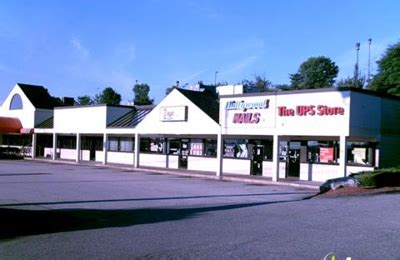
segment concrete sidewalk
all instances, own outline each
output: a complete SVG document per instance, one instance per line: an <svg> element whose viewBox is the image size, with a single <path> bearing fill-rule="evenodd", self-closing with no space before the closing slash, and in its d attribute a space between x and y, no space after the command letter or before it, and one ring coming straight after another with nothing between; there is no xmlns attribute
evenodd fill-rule
<svg viewBox="0 0 400 260"><path fill-rule="evenodd" d="M119 164L110 164L104 165L100 162L86 161L81 161L79 164L72 160L54 160L38 158L34 159L26 158L28 160L41 162L65 164L82 165L101 167L111 168L131 171L134 172L144 172L176 175L190 177L213 179L217 180L226 181L236 181L262 185L273 185L288 186L318 190L323 183L321 182L310 181L306 181L295 179L280 179L276 182L272 182L272 178L260 176L240 175L237 174L223 173L221 177L216 176L215 172L199 171L176 169L170 169L154 167L143 167L135 168L131 165Z"/></svg>

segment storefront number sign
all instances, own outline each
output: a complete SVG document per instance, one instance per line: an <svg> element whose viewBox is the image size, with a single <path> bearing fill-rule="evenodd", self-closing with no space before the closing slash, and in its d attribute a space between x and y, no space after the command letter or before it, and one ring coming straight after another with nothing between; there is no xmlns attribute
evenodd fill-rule
<svg viewBox="0 0 400 260"><path fill-rule="evenodd" d="M278 116L284 117L297 116L327 116L344 115L345 108L341 107L332 107L325 105L299 105L301 106L296 106L296 108L289 108L285 106L283 106L277 107L278 111Z"/></svg>

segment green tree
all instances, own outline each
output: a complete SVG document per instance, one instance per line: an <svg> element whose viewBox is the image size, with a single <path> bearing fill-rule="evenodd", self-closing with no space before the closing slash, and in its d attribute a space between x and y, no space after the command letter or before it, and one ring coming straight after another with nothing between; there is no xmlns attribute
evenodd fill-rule
<svg viewBox="0 0 400 260"><path fill-rule="evenodd" d="M85 96L78 96L77 99L77 103L80 105L90 105L94 103L93 99L89 96L87 95L83 95Z"/></svg>
<svg viewBox="0 0 400 260"><path fill-rule="evenodd" d="M357 80L353 77L347 77L349 78L339 80L336 85L338 87L356 88L363 88L366 81L365 77L362 76L357 79Z"/></svg>
<svg viewBox="0 0 400 260"><path fill-rule="evenodd" d="M272 87L276 90L281 91L285 91L292 90L292 87L290 85L286 84L276 84Z"/></svg>
<svg viewBox="0 0 400 260"><path fill-rule="evenodd" d="M178 80L174 86L173 84L170 88L169 86L165 91L165 95L167 96L171 91L172 93L172 90L179 87L179 82Z"/></svg>
<svg viewBox="0 0 400 260"><path fill-rule="evenodd" d="M101 93L96 95L94 99L94 103L99 104L115 105L119 105L121 101L121 95L116 92L113 88L109 87L106 87Z"/></svg>
<svg viewBox="0 0 400 260"><path fill-rule="evenodd" d="M377 73L374 77L371 83L370 88L371 89L379 92L392 94L396 95L400 95L400 42L397 43L389 47L381 59L377 61L378 69Z"/></svg>
<svg viewBox="0 0 400 260"><path fill-rule="evenodd" d="M266 92L271 91L272 85L272 83L268 80L264 77L266 76L255 75L255 76L254 80L244 80L243 79L242 84L248 91L253 92Z"/></svg>
<svg viewBox="0 0 400 260"><path fill-rule="evenodd" d="M149 105L153 104L154 100L149 98L148 94L149 94L150 89L149 85L144 83L140 84L136 83L133 88L134 96L134 104L137 105Z"/></svg>
<svg viewBox="0 0 400 260"><path fill-rule="evenodd" d="M293 74L290 74L291 85L292 89L308 89L329 87L333 86L336 77L339 71L338 67L332 60L328 58L323 56L317 57L312 57L307 60L301 64L297 72Z"/></svg>

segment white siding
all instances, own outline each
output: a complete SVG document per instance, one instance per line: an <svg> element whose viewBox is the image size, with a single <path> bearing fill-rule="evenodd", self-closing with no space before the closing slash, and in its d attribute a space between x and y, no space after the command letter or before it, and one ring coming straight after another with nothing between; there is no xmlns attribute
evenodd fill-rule
<svg viewBox="0 0 400 260"><path fill-rule="evenodd" d="M205 113L195 105L187 98L177 90L175 89L156 106L136 128L136 131L142 134L167 134L182 135L211 134L215 135L219 133L219 125ZM178 106L187 106L188 110L187 121L167 122L160 120L160 109L163 107L175 107Z"/></svg>
<svg viewBox="0 0 400 260"><path fill-rule="evenodd" d="M16 84L11 91L3 103L0 112L0 116L9 117L13 117L18 118L21 122L23 128L34 128L35 124L35 108L30 101L26 96L20 87ZM23 107L23 109L11 110L10 109L10 104L12 99L15 94L19 94L21 98Z"/></svg>
<svg viewBox="0 0 400 260"><path fill-rule="evenodd" d="M134 153L124 152L114 152L108 151L107 154L107 162L110 163L115 163L122 164L133 165L134 163Z"/></svg>
<svg viewBox="0 0 400 260"><path fill-rule="evenodd" d="M223 173L230 173L246 175L250 175L250 160L240 159L232 159L224 158L223 161Z"/></svg>
<svg viewBox="0 0 400 260"><path fill-rule="evenodd" d="M210 171L215 172L217 168L217 162L218 164L217 158L197 157L189 156L188 161L188 170L208 171Z"/></svg>

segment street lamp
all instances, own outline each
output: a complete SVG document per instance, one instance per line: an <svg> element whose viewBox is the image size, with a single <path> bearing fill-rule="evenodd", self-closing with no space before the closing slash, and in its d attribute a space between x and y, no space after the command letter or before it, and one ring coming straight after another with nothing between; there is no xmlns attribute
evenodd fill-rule
<svg viewBox="0 0 400 260"><path fill-rule="evenodd" d="M217 74L220 72L216 71L215 72L215 84L214 84L216 87L217 83Z"/></svg>

